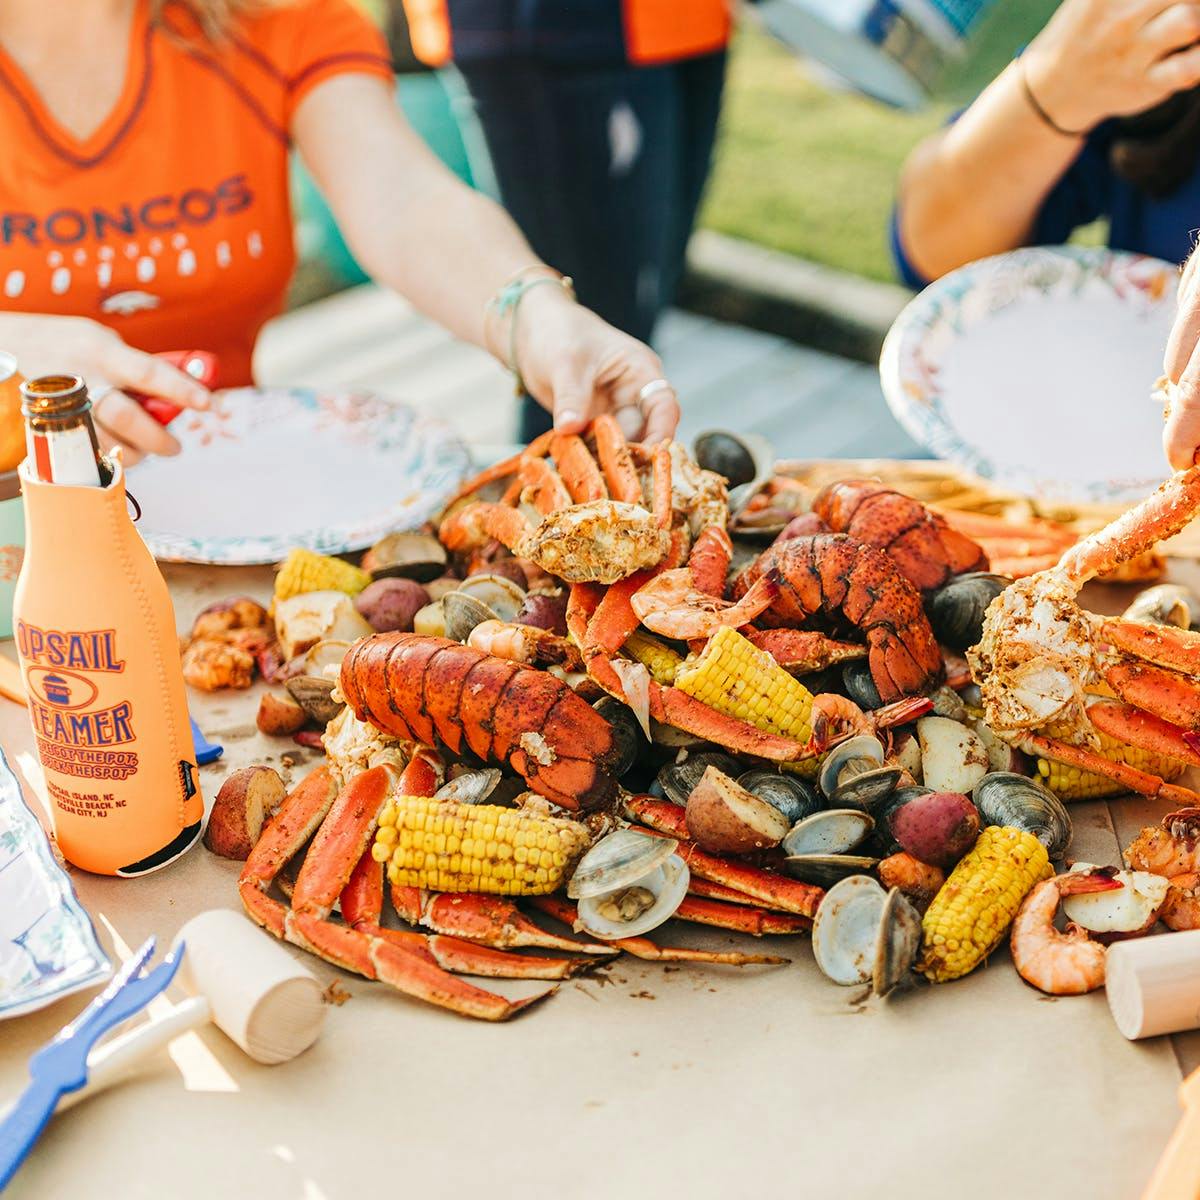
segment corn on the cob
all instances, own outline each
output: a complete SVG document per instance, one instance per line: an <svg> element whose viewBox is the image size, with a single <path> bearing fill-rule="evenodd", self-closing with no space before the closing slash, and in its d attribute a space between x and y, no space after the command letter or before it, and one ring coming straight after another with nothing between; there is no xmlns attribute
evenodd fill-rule
<svg viewBox="0 0 1200 1200"><path fill-rule="evenodd" d="M744 720L763 730L803 742L809 741L812 733L812 694L776 662L768 652L759 649L734 629L722 626L710 639L694 662L685 662L676 674L675 687L722 713Z"/></svg>
<svg viewBox="0 0 1200 1200"><path fill-rule="evenodd" d="M388 879L394 884L444 892L486 893L504 895L539 895L552 893L562 885L569 870L591 841L583 824L530 811L489 805L469 805L423 797L401 796L389 802L381 815L372 850L374 860L387 864Z"/></svg>
<svg viewBox="0 0 1200 1200"><path fill-rule="evenodd" d="M1032 834L1015 828L991 826L981 832L974 848L959 862L933 900L923 919L924 950L917 968L933 982L946 982L967 974L987 958L1003 938L1022 901L1035 884L1053 873L1046 849Z"/></svg>
<svg viewBox="0 0 1200 1200"><path fill-rule="evenodd" d="M626 640L623 647L633 658L647 668L653 680L661 686L672 686L677 674L684 661L681 655L664 643L639 631L635 631Z"/></svg>
<svg viewBox="0 0 1200 1200"><path fill-rule="evenodd" d="M1124 785L1110 778L1072 766L1043 758L1037 760L1037 771L1047 787L1063 800L1097 799L1122 794L1128 790ZM1099 744L1095 749L1102 757L1160 777L1169 782L1179 778L1186 769L1186 764L1155 752L1128 745L1098 730ZM1070 742L1070 729L1047 728L1047 736L1058 737Z"/></svg>
<svg viewBox="0 0 1200 1200"><path fill-rule="evenodd" d="M369 573L341 559L323 555L300 547L290 552L276 575L274 597L276 601L315 591L340 591L356 596L372 581Z"/></svg>

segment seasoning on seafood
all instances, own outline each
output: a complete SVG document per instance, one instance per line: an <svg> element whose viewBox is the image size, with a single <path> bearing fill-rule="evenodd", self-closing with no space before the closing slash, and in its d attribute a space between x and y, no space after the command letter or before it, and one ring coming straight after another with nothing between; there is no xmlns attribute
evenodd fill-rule
<svg viewBox="0 0 1200 1200"><path fill-rule="evenodd" d="M885 551L910 581L923 591L939 587L954 575L988 570L987 558L982 548L969 537L950 527L945 519L916 500L874 481L851 480L828 485L814 499L812 509L834 532L849 534L858 541Z"/></svg>
<svg viewBox="0 0 1200 1200"><path fill-rule="evenodd" d="M612 797L616 783L609 772L617 754L611 725L569 687L549 674L494 657L444 639L397 633L375 635L356 643L343 661L339 687L356 716L399 738L429 746L438 741L456 755L468 749L484 761L513 768L536 791L568 809L596 807Z"/></svg>
<svg viewBox="0 0 1200 1200"><path fill-rule="evenodd" d="M779 593L766 611L771 621L795 626L811 617L848 624L859 630L868 645L868 659L876 688L885 703L928 692L943 679L943 658L922 606L921 595L886 553L842 533L792 539L769 548L737 578L734 595L744 595L763 578L777 582Z"/></svg>
<svg viewBox="0 0 1200 1200"><path fill-rule="evenodd" d="M1119 871L1109 868L1100 868L1084 863L1074 863L1069 874L1104 874L1121 886L1115 889L1069 894L1064 894L1061 907L1067 919L1085 930L1096 940L1104 944L1149 933L1157 921L1169 889L1169 880L1148 872Z"/></svg>
<svg viewBox="0 0 1200 1200"><path fill-rule="evenodd" d="M1187 762L1196 757L1186 738L1200 722L1200 635L1166 626L1146 626L1133 621L1092 617L1077 606L1076 595L1085 582L1179 531L1200 510L1200 467L1176 474L1149 497L1109 525L1066 550L1056 566L1008 586L989 607L980 644L967 653L984 700L986 720L993 731L1027 752L1113 779L1130 790L1183 803L1196 803L1196 793L1097 752L1093 723L1122 742ZM1127 704L1090 703L1087 690L1103 681Z"/></svg>
<svg viewBox="0 0 1200 1200"><path fill-rule="evenodd" d="M676 851L679 844L672 839L654 836L631 829L620 829L601 839L581 858L567 886L567 896L578 901L578 926L597 938L614 939L641 936L669 920L686 896L690 871Z"/></svg>
<svg viewBox="0 0 1200 1200"><path fill-rule="evenodd" d="M818 909L813 928L813 950L819 969L834 982L847 987L870 982L876 995L887 995L907 973L919 951L921 936L920 918L912 907L896 889L888 893L867 875L855 875L844 879L829 890Z"/></svg>
<svg viewBox="0 0 1200 1200"><path fill-rule="evenodd" d="M1165 815L1158 827L1144 827L1125 851L1125 860L1133 870L1152 872L1169 878L1200 871L1200 808L1187 808Z"/></svg>
<svg viewBox="0 0 1200 1200"><path fill-rule="evenodd" d="M1106 874L1088 873L1070 873L1046 879L1036 885L1025 899L1013 923L1011 945L1014 964L1022 978L1036 988L1051 995L1080 995L1104 986L1106 947L1091 939L1085 929L1071 923L1063 932L1055 927L1054 921L1063 897L1118 890L1123 885Z"/></svg>
<svg viewBox="0 0 1200 1200"><path fill-rule="evenodd" d="M950 981L964 976L981 964L1001 942L1021 903L1036 883L1052 874L1046 849L1033 835L1022 830L990 826L982 831L974 848L957 865L923 916L924 952L917 969L935 983Z"/></svg>
<svg viewBox="0 0 1200 1200"><path fill-rule="evenodd" d="M1167 881L1168 887L1159 915L1163 924L1173 931L1191 930L1200 928L1200 873L1192 872L1175 876Z"/></svg>

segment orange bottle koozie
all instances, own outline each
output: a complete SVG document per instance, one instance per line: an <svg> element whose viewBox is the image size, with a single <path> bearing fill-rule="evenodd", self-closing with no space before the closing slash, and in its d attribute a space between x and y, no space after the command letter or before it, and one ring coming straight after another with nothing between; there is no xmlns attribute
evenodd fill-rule
<svg viewBox="0 0 1200 1200"><path fill-rule="evenodd" d="M14 601L14 627L38 754L44 772L58 844L71 864L98 874L137 875L165 866L189 848L199 836L203 813L172 604L165 581L128 515L123 469L113 457L113 478L106 488L41 482L30 470L28 459L20 469L26 519L26 551Z"/></svg>

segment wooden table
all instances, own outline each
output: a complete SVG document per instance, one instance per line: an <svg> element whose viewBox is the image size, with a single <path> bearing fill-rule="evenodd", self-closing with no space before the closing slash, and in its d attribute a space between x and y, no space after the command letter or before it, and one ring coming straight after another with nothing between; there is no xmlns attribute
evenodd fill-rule
<svg viewBox="0 0 1200 1200"><path fill-rule="evenodd" d="M1197 1035L1131 1044L1112 1025L1103 994L1055 1001L1022 984L1003 950L967 980L878 1000L832 985L815 969L807 939L777 939L768 946L795 959L784 968L674 968L624 959L598 974L565 984L557 995L508 1025L490 1026L454 1017L300 955L324 982L336 980L351 998L330 1012L323 1039L291 1065L256 1066L213 1028L181 1039L138 1078L57 1118L5 1198L246 1196L352 1200L382 1188L430 1199L476 1193L531 1198L685 1195L695 1198L764 1194L897 1198L959 1194L977 1200L1061 1196L1129 1200L1143 1184L1177 1118L1176 1091L1183 1070L1200 1061ZM207 907L235 907L237 867L198 847L172 868L141 880L118 880L73 873L74 883L116 960L152 932L167 941L187 918ZM253 692L192 697L194 713L208 735L226 746L225 758L202 773L209 801L230 768L267 761L294 779L308 767L306 752L256 733ZM1112 863L1138 827L1159 815L1154 805L1128 800L1075 805L1073 857ZM22 1086L26 1058L84 1004L83 996L0 1026L0 1098ZM230 593L269 593L269 571L168 567L181 628L205 602ZM24 709L0 700L0 740L33 796L36 774ZM670 934L681 944L744 945L746 939L702 929ZM1091 606L1112 609L1120 597L1097 590ZM545 985L507 984L514 996Z"/></svg>

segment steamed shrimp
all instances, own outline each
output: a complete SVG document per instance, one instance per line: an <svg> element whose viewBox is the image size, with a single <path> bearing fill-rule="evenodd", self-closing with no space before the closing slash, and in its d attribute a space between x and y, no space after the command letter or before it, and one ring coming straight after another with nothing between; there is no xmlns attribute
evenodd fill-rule
<svg viewBox="0 0 1200 1200"><path fill-rule="evenodd" d="M1149 872L1170 878L1200 871L1200 809L1183 809L1163 817L1160 826L1144 828L1125 851L1125 858L1132 869Z"/></svg>
<svg viewBox="0 0 1200 1200"><path fill-rule="evenodd" d="M1107 876L1077 873L1070 873L1045 880L1034 887L1023 902L1011 929L1011 950L1014 963L1022 979L1049 995L1080 995L1102 987L1105 981L1106 947L1091 939L1081 927L1069 922L1065 932L1059 931L1054 923L1061 899L1067 895L1109 890L1123 886Z"/></svg>

